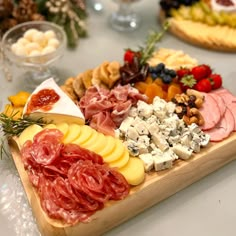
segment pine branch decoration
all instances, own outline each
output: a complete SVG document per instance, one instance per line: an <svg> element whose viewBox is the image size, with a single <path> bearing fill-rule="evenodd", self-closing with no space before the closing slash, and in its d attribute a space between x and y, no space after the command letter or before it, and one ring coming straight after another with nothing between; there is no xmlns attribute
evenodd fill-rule
<svg viewBox="0 0 236 236"><path fill-rule="evenodd" d="M63 26L66 33L67 34L68 44L69 47L73 47L77 46L78 41L80 37L86 37L87 35L85 20L87 16L85 4L83 0L49 0L45 2L46 12L46 16L48 20L60 25Z"/></svg>
<svg viewBox="0 0 236 236"><path fill-rule="evenodd" d="M78 43L80 37L87 37L87 31L85 21L87 17L86 7L85 0L0 0L0 36L2 36L7 30L20 23L28 21L41 20L45 20L53 22L63 27L66 33L69 47L76 47Z"/></svg>

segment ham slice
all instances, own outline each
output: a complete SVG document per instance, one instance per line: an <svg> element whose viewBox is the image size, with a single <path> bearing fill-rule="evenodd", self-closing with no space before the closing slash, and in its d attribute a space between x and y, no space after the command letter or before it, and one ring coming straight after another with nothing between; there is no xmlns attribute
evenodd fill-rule
<svg viewBox="0 0 236 236"><path fill-rule="evenodd" d="M201 128L205 131L205 130L209 130L215 127L221 119L221 112L219 107L216 101L213 97L206 93L204 93L205 100L204 101L203 105L199 110L202 115L204 118L204 124Z"/></svg>
<svg viewBox="0 0 236 236"><path fill-rule="evenodd" d="M223 117L226 110L226 106L225 102L221 96L219 95L221 94L213 94L209 93L208 96L210 96L217 102L218 106L218 107L220 110L221 117Z"/></svg>
<svg viewBox="0 0 236 236"><path fill-rule="evenodd" d="M233 131L235 126L235 122L234 117L232 113L228 107L227 107L223 117L222 118L218 124L213 128L209 130L205 131L205 133L209 134L211 138L210 140L213 142L217 142L222 140L228 137Z"/></svg>
<svg viewBox="0 0 236 236"><path fill-rule="evenodd" d="M213 94L215 93L221 97L223 99L226 106L231 112L234 118L235 122L234 132L235 130L236 132L236 98L231 92L226 89L222 88L223 89L218 89L213 92Z"/></svg>

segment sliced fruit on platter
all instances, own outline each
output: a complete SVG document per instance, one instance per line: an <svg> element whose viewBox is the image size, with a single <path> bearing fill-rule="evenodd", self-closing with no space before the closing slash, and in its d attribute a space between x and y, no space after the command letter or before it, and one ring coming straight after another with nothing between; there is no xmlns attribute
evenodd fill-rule
<svg viewBox="0 0 236 236"><path fill-rule="evenodd" d="M160 15L161 21L168 20L170 24L170 31L175 35L185 41L199 46L215 50L225 51L229 51L236 52L236 42L235 38L236 30L236 5L231 1L232 5L228 4L224 4L224 1L215 1L213 0L209 1L205 0L195 1L176 1L160 0L161 10ZM229 37L225 37L226 34Z"/></svg>

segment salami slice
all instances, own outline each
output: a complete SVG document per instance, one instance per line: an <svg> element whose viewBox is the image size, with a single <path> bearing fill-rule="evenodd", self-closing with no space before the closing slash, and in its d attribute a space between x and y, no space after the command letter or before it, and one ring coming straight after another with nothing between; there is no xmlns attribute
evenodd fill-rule
<svg viewBox="0 0 236 236"><path fill-rule="evenodd" d="M103 163L102 157L75 144L69 144L63 145L61 142L61 133L54 130L45 129L34 137L33 141L26 141L21 151L23 164L28 172L30 181L36 188L39 195L42 208L51 218L60 220L71 225L81 222L88 222L92 219L89 217L98 210L103 208L105 203L111 199L116 200L125 198L129 193L130 188L125 178L114 169L109 168L109 166Z"/></svg>
<svg viewBox="0 0 236 236"><path fill-rule="evenodd" d="M73 187L80 190L86 194L90 197L102 203L103 203L107 202L110 198L110 193L104 191L104 179L102 167L101 165L96 165L94 164L90 161L80 161L71 166L71 167L68 173L68 178L70 182Z"/></svg>
<svg viewBox="0 0 236 236"><path fill-rule="evenodd" d="M103 158L99 155L93 152L79 146L80 145L72 144L67 144L62 148L61 153L62 157L68 159L85 160L90 160L94 163L104 164L103 163Z"/></svg>
<svg viewBox="0 0 236 236"><path fill-rule="evenodd" d="M42 142L61 142L64 135L60 130L56 129L44 129L38 133L34 136L34 140L33 141L34 143L38 143L40 144Z"/></svg>

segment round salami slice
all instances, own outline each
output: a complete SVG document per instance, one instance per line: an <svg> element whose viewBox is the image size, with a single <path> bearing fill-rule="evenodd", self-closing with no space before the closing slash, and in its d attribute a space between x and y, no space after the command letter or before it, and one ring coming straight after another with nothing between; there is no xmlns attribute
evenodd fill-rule
<svg viewBox="0 0 236 236"><path fill-rule="evenodd" d="M63 157L67 159L85 160L89 160L95 163L103 164L103 158L99 155L91 151L81 147L79 145L75 144L65 144L61 151L62 158Z"/></svg>
<svg viewBox="0 0 236 236"><path fill-rule="evenodd" d="M61 139L62 135L60 131L45 129L36 135L32 141L25 142L21 151L22 155L22 160L25 167L28 171L29 178L31 182L36 188L38 192L43 210L47 213L50 218L57 219L72 225L78 222L90 222L90 217L96 211L103 208L105 203L110 199L115 200L122 199L128 195L130 189L129 185L124 177L114 169L111 169L108 165L104 164L101 156L95 153L81 147L75 144L62 144Z"/></svg>
<svg viewBox="0 0 236 236"><path fill-rule="evenodd" d="M31 150L30 152L31 156L35 161L37 163L41 165L48 165L55 161L55 159L59 158L60 156L60 152L63 145L61 142L62 136L63 138L63 133L60 131L56 129L44 129L35 135L31 146Z"/></svg>
<svg viewBox="0 0 236 236"><path fill-rule="evenodd" d="M86 194L93 199L94 199L102 203L104 203L109 200L110 196L110 193L107 193L103 190L104 186L104 179L103 175L102 166L93 164L91 161L80 161L71 166L70 170L68 172L68 177L69 181L73 187L80 190Z"/></svg>
<svg viewBox="0 0 236 236"><path fill-rule="evenodd" d="M32 147L31 155L32 157L38 164L43 165L49 165L53 163L56 159L60 157L60 152L63 144L62 143L52 142L46 142L46 140L39 144L34 142L33 143L31 149Z"/></svg>
<svg viewBox="0 0 236 236"><path fill-rule="evenodd" d="M60 130L56 129L44 129L38 133L34 136L33 142L35 143L39 143L47 141L52 142L61 142L64 135Z"/></svg>
<svg viewBox="0 0 236 236"><path fill-rule="evenodd" d="M42 176L40 179L40 185L39 194L40 192L41 205L45 212L52 218L57 219L72 225L76 224L78 222L83 222L85 223L90 221L90 216L95 212L93 211L81 210L79 204L73 199L68 191L67 192L68 181L64 181L63 179L57 179L53 182L49 181Z"/></svg>
<svg viewBox="0 0 236 236"><path fill-rule="evenodd" d="M130 187L127 181L122 174L121 174L117 171L113 169L108 169L106 174L105 177L106 177L104 181L105 183L104 187L105 191L110 193L111 196L110 199L115 200L121 200L125 198L129 193L130 189Z"/></svg>

